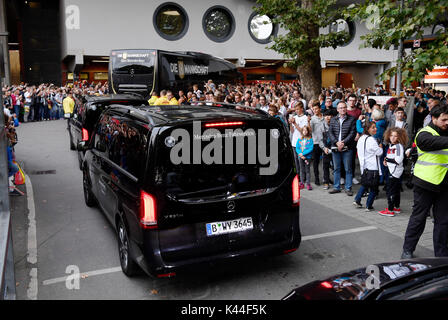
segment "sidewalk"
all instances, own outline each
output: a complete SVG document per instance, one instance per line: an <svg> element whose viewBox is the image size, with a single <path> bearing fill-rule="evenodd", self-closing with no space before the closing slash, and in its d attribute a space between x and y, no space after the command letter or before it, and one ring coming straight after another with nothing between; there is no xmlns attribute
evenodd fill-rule
<svg viewBox="0 0 448 320"><path fill-rule="evenodd" d="M362 198L361 202L364 208L359 209L353 206L354 198L361 185L353 185L352 188L354 195L350 197L344 192L329 195L328 191L332 190L331 185L329 190L323 190L323 186L317 186L312 182L313 190L302 189L300 193L301 198L308 199L346 215L362 221L369 225L375 226L380 229L398 236L404 240L405 233L412 210L413 200L413 190L408 189L403 182L404 191L401 194L401 213L397 214L393 217L384 217L377 212L387 207L387 200L386 193L383 189L383 185L379 187L380 193L378 199L374 201L373 207L376 208L372 211L366 213L365 209L366 197ZM428 218L424 232L421 237L418 245L433 251L433 223L431 218Z"/></svg>

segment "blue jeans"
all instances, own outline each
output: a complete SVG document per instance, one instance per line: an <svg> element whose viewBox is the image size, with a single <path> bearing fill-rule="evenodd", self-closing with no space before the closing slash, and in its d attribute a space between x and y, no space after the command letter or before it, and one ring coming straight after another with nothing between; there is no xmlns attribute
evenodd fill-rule
<svg viewBox="0 0 448 320"><path fill-rule="evenodd" d="M340 190L341 168L343 164L346 173L345 182L345 189L350 190L352 186L352 180L353 176L352 169L352 156L353 150L349 150L342 152L332 152L334 168L334 189Z"/></svg>
<svg viewBox="0 0 448 320"><path fill-rule="evenodd" d="M382 174L380 177L380 184L384 183L387 184L389 180L389 174L388 167L383 165L385 164L383 162L387 154L388 147L387 146L383 146L383 153L379 160Z"/></svg>
<svg viewBox="0 0 448 320"><path fill-rule="evenodd" d="M366 203L366 208L372 208L374 200L375 200L376 192L376 188L368 187L361 185L361 186L358 192L355 197L355 201L358 203L361 203L361 199L363 194L365 191L369 191L369 194Z"/></svg>
<svg viewBox="0 0 448 320"><path fill-rule="evenodd" d="M19 117L20 107L20 105L14 105L14 113L16 114L17 118Z"/></svg>

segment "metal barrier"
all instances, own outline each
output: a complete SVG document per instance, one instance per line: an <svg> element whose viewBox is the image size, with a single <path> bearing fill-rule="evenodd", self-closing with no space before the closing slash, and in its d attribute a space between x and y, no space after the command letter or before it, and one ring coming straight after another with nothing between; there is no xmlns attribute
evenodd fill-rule
<svg viewBox="0 0 448 320"><path fill-rule="evenodd" d="M8 170L7 153L7 139L5 129L5 121L3 112L0 112L0 300L16 300L16 291L12 243L11 224L11 219L9 201ZM0 40L0 64L3 65L4 58L3 53L3 46L1 46L1 38ZM4 68L0 67L0 89L2 86L2 79L4 76ZM3 109L3 103L2 94L0 94L0 105ZM5 36L5 34L1 32L0 36Z"/></svg>

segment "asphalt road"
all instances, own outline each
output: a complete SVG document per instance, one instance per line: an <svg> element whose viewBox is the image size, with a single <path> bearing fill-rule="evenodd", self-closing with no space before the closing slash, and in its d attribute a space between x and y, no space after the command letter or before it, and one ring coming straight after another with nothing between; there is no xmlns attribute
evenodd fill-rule
<svg viewBox="0 0 448 320"><path fill-rule="evenodd" d="M295 287L317 279L325 278L334 274L377 263L398 260L403 241L399 236L322 205L317 201L301 198L301 227L303 239L299 250L291 254L209 269L208 271L170 279L152 279L143 274L133 278L127 277L120 271L115 231L98 209L86 207L83 198L81 172L78 168L76 151L70 151L66 120L55 121L23 124L18 128L19 142L15 148L17 161L22 164L28 179L27 184L19 187L27 192L27 196L11 198L11 209L13 216L13 236L17 290L17 299L59 300L72 299L115 299L236 300L247 299L252 300L281 299ZM415 254L422 256L431 256L433 252L420 246ZM79 282L73 274L80 271Z"/></svg>

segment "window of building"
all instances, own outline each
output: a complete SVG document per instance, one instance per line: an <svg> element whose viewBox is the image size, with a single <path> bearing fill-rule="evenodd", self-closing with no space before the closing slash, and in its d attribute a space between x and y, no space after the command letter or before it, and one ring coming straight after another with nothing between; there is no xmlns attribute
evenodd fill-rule
<svg viewBox="0 0 448 320"><path fill-rule="evenodd" d="M77 80L88 80L89 78L89 73L81 73L77 76ZM67 73L67 80L73 80L74 78L73 73Z"/></svg>
<svg viewBox="0 0 448 320"><path fill-rule="evenodd" d="M340 19L338 19L330 25L329 30L330 33L335 32L335 33L340 32L346 32L349 34L349 38L344 44L339 46L346 46L352 42L355 36L356 31L355 26L355 25L352 21L348 20Z"/></svg>
<svg viewBox="0 0 448 320"><path fill-rule="evenodd" d="M108 80L108 73L106 72L95 72L94 75L94 80Z"/></svg>
<svg viewBox="0 0 448 320"><path fill-rule="evenodd" d="M171 41L180 39L184 36L188 29L188 23L189 25L188 17L186 11L182 7L175 3L168 2L162 4L155 10L153 18L153 22L155 29L160 36L165 39Z"/></svg>
<svg viewBox="0 0 448 320"><path fill-rule="evenodd" d="M248 81L261 80L275 80L275 74L257 74L253 73L251 74L247 74L247 79Z"/></svg>
<svg viewBox="0 0 448 320"><path fill-rule="evenodd" d="M434 24L432 31L432 35L435 35L439 33L440 34L446 33L446 26L443 24L436 24L435 26Z"/></svg>
<svg viewBox="0 0 448 320"><path fill-rule="evenodd" d="M222 42L226 41L231 38L235 30L235 20L231 12L226 8L222 6L215 6L208 9L205 13L203 17L203 29L208 38L216 42Z"/></svg>
<svg viewBox="0 0 448 320"><path fill-rule="evenodd" d="M256 42L264 44L268 43L272 41L272 37L276 35L278 28L272 22L271 18L266 15L260 15L255 12L249 17L248 23L249 33Z"/></svg>
<svg viewBox="0 0 448 320"><path fill-rule="evenodd" d="M298 75L296 74L287 74L281 73L280 75L280 79L283 80L298 80Z"/></svg>

